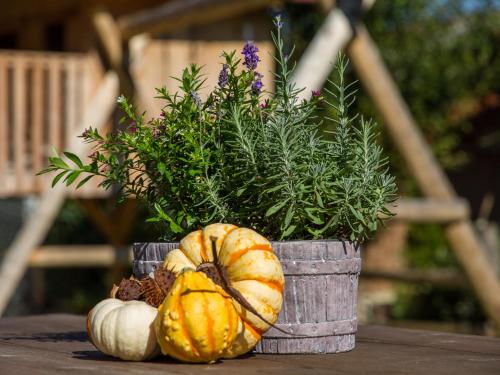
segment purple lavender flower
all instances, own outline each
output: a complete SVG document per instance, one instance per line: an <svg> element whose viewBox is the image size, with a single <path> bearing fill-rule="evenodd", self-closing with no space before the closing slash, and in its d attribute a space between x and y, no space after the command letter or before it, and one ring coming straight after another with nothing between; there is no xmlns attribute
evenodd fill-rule
<svg viewBox="0 0 500 375"><path fill-rule="evenodd" d="M156 138L160 137L161 133L160 129L158 127L154 127L156 128L153 128L152 133L153 137Z"/></svg>
<svg viewBox="0 0 500 375"><path fill-rule="evenodd" d="M263 75L257 72L255 72L255 79L253 83L252 82L252 87L251 87L254 94L259 95L263 86L262 80L263 76Z"/></svg>
<svg viewBox="0 0 500 375"><path fill-rule="evenodd" d="M162 110L160 114L160 117L165 118L166 116L166 112Z"/></svg>
<svg viewBox="0 0 500 375"><path fill-rule="evenodd" d="M265 109L269 107L269 99L266 99L265 101L259 104L260 109Z"/></svg>
<svg viewBox="0 0 500 375"><path fill-rule="evenodd" d="M229 68L228 64L223 64L222 69L219 74L218 80L218 84L220 88L224 88L227 85L228 81L228 68Z"/></svg>
<svg viewBox="0 0 500 375"><path fill-rule="evenodd" d="M275 24L278 29L281 29L283 27L283 23L281 19L281 15L277 15L275 18Z"/></svg>
<svg viewBox="0 0 500 375"><path fill-rule="evenodd" d="M244 60L243 65L244 65L250 70L255 70L260 59L256 53L260 50L251 42L247 42L244 46L241 53L244 55Z"/></svg>
<svg viewBox="0 0 500 375"><path fill-rule="evenodd" d="M313 90L312 92L312 96L315 97L320 97L321 95L321 91L319 90Z"/></svg>
<svg viewBox="0 0 500 375"><path fill-rule="evenodd" d="M199 95L196 91L192 90L190 93L191 98L198 109L200 109L203 105L203 103Z"/></svg>

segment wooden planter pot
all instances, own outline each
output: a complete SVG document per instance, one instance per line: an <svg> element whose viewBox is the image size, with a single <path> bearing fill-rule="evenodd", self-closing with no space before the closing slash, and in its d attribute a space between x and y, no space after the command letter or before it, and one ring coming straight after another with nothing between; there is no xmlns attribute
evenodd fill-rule
<svg viewBox="0 0 500 375"><path fill-rule="evenodd" d="M356 306L357 302L358 278L361 267L360 249L358 245L350 242L327 240L295 241L272 242L272 247L282 264L285 278L284 304L276 325L288 331L315 337L302 338L286 335L273 328L265 333L255 349L256 353L278 353L282 354L301 353L334 353L348 351L354 349L357 326ZM134 245L133 252L134 256L133 267L134 274L138 277L151 272L155 266L162 264L168 252L178 247L178 243L139 243Z"/></svg>

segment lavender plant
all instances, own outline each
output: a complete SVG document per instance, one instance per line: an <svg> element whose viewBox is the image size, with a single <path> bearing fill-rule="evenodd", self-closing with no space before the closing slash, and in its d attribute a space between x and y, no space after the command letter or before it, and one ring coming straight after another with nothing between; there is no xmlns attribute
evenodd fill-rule
<svg viewBox="0 0 500 375"><path fill-rule="evenodd" d="M153 216L148 220L163 225L164 238L175 239L198 227L214 221L229 222L253 228L273 239L339 238L361 241L369 237L383 220L391 215L386 206L395 199L396 191L394 179L389 173L371 122L350 113L355 93L354 86L344 81L348 61L341 55L337 61L338 82L332 84L335 90L328 92L335 100L329 103L315 90L310 100L299 100L300 89L292 83L293 66L289 63L291 54L285 54L281 32L281 21L276 19L276 32L272 36L276 49L277 73L274 73L275 92L272 96L264 90L259 65L258 47L249 41L242 49L243 59L238 58L235 51L223 54L224 61L218 79L218 85L203 103L198 93L203 84L198 66L192 65L183 71L180 81L180 94L171 94L164 88L158 89L158 98L165 102L164 110L158 118L145 122L144 115L138 115L126 98L120 96L118 103L126 115L123 120L124 129L104 137L91 127L82 134L83 141L93 144L94 150L87 165L71 152L51 157L49 167L40 173L58 172L53 181L53 185L61 181L70 186L83 176L76 187L81 186L94 176L102 176L101 186L106 189L117 184L123 197L133 195L150 207ZM333 109L335 128L328 130L329 134L321 131L317 109L325 104Z"/></svg>

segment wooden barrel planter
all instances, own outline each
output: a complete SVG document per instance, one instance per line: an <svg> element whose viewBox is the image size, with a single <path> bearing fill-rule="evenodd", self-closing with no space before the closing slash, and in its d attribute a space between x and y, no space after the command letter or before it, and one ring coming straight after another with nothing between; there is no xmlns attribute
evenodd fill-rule
<svg viewBox="0 0 500 375"><path fill-rule="evenodd" d="M357 330L357 317L356 313L358 278L361 267L360 248L355 243L330 240L318 240L314 241L294 241L272 242L273 249L282 263L285 279L284 304L276 325L290 332L314 337L297 337L284 334L273 328L265 333L255 349L257 353L289 354L296 353L336 353L352 350L355 345L355 334ZM178 243L134 243L133 253L134 257L133 266L134 273L138 278L153 271L154 267L162 263L169 251L178 247Z"/></svg>

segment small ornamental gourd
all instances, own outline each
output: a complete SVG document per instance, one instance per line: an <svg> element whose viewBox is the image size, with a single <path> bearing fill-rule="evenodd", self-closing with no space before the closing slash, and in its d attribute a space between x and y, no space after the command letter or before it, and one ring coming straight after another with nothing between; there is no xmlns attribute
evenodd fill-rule
<svg viewBox="0 0 500 375"><path fill-rule="evenodd" d="M205 273L217 284L221 285L226 292L232 297L232 301L241 320L237 334L233 342L222 355L227 358L232 358L250 351L260 339L262 334L269 329L271 325L275 323L282 306L284 283L284 278L280 262L273 252L270 242L265 238L251 229L238 227L230 224L212 224L202 229L189 234L181 240L179 249L173 250L168 254L164 264L164 268L178 274L186 267ZM168 313L165 309L164 314Z"/></svg>
<svg viewBox="0 0 500 375"><path fill-rule="evenodd" d="M186 362L213 362L225 355L239 331L241 323L230 296L203 273L186 268L178 277L164 301L158 309L158 316L155 322L155 327L159 343L163 353Z"/></svg>
<svg viewBox="0 0 500 375"><path fill-rule="evenodd" d="M144 302L134 300L128 301L112 298L108 298L98 303L89 313L87 319L87 332L90 339L94 346L103 353L112 356L131 361L141 361L150 359L159 354L159 348L157 342L153 324L157 314L157 309Z"/></svg>

